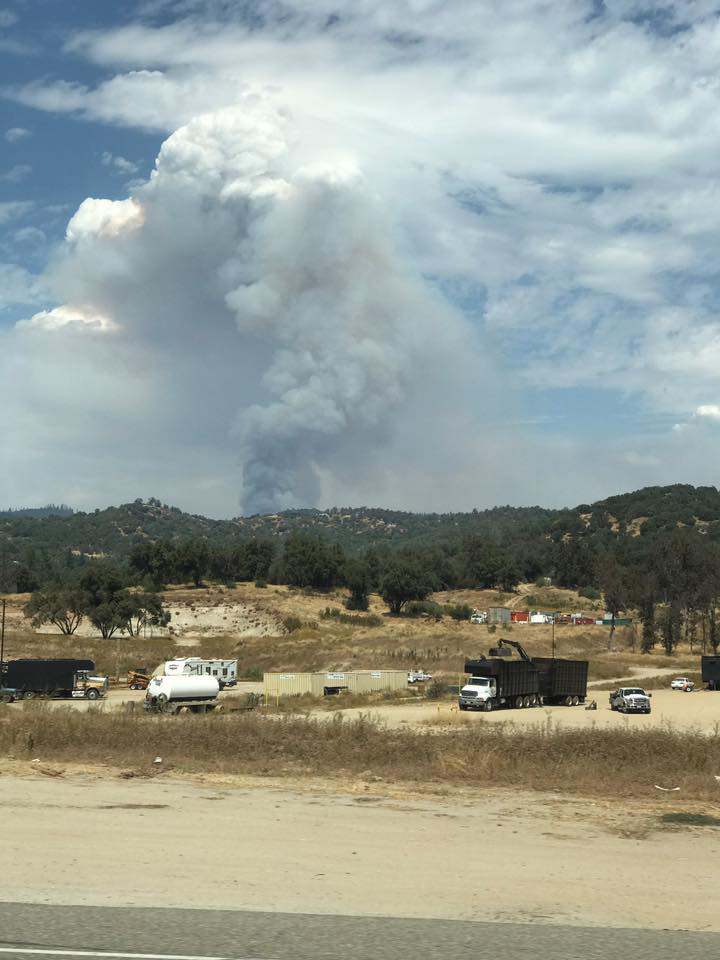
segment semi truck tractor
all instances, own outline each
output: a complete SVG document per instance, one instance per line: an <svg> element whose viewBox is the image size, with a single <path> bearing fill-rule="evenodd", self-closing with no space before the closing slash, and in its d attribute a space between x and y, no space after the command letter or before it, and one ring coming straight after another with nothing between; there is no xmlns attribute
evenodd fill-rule
<svg viewBox="0 0 720 960"><path fill-rule="evenodd" d="M108 677L95 674L95 664L92 660L74 659L18 659L6 663L2 680L4 685L17 691L18 698L31 699L38 696L95 700L106 696L108 687Z"/></svg>
<svg viewBox="0 0 720 960"><path fill-rule="evenodd" d="M498 648L489 650L490 656L465 662L465 672L470 675L470 680L461 687L458 706L460 710L479 709L490 711L503 707L520 708L538 706L548 703L571 706L584 702L587 692L588 661L565 660L556 658L532 658L518 642L503 640ZM511 650L505 648L515 648L520 656L519 660L506 657Z"/></svg>

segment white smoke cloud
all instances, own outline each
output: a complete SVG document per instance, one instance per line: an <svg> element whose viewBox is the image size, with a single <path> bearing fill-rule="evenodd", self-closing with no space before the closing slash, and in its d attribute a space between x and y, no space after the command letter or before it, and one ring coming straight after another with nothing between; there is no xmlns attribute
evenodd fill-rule
<svg viewBox="0 0 720 960"><path fill-rule="evenodd" d="M41 333L53 338L79 333L113 334L115 365L148 367L153 351L169 360L175 385L185 376L202 416L212 412L206 396L232 367L241 385L222 398L233 405L217 443L239 447L245 511L258 512L317 503L326 490L344 485L349 461L356 477L372 471L403 429L419 416L427 425L471 422L458 404L458 390L465 404L477 391L473 381L489 375L470 327L410 265L394 236L388 212L353 159L337 149L313 159L302 137L302 126L267 99L250 98L238 106L195 118L164 141L151 179L125 201L86 199L67 225L66 243L51 273L54 291L66 302L17 325L17 333L33 332L33 350L42 349Z"/></svg>

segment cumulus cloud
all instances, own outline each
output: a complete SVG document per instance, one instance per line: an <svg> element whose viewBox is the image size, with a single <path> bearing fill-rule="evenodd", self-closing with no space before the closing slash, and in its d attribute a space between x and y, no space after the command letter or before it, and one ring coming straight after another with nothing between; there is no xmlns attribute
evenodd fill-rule
<svg viewBox="0 0 720 960"><path fill-rule="evenodd" d="M67 241L80 242L98 236L114 236L129 230L137 229L143 224L144 212L141 204L131 197L121 201L114 201L103 199L87 198L80 206L69 222L66 231Z"/></svg>
<svg viewBox="0 0 720 960"><path fill-rule="evenodd" d="M384 207L356 164L340 152L310 160L291 116L268 99L250 98L242 105L198 117L169 137L161 148L152 178L124 201L87 199L68 223L66 244L51 272L54 289L67 302L17 325L17 333L35 334L31 350L42 351L41 332L53 336L44 347L52 351L55 335L113 333L126 362L147 368L153 354L192 368L199 412L208 415L204 391L215 392L225 376L236 377L241 384L222 395L224 427L217 442L234 447L242 469L244 508L251 513L316 502L324 491L345 482L349 463L355 480L377 469L371 460L392 446L416 418L438 433L436 450L442 449L451 417L459 430L474 423L476 413L455 408L459 397L467 403L484 394L475 384L493 379L474 332L460 312L449 306L401 252ZM188 339L195 343L207 366L200 370L187 353Z"/></svg>
<svg viewBox="0 0 720 960"><path fill-rule="evenodd" d="M581 440L556 428L550 469L539 466L548 438L531 442L518 429L525 412L497 411L524 388L601 389L631 399L641 413L664 420L664 441L651 431L606 445L605 493L640 480L655 483L682 441L685 465L712 471L710 460L670 426L713 419L698 412L715 393L720 347L716 256L720 193L715 180L720 131L709 119L720 107L716 70L717 26L710 0L663 4L662 16L635 0L575 0L549 5L543 0L453 0L445 4L368 0L350 3L151 0L136 23L71 36L67 48L104 68L97 85L42 79L5 92L20 103L93 121L161 132L165 139L152 178L123 201L88 199L77 211L49 274L58 304L91 309L119 325L113 337L82 338L89 354L112 345L127 371L150 370L177 409L162 424L167 437L203 429L219 463L232 435L245 469L245 505L252 509L354 494L368 499L442 506L510 498L539 499L539 490L562 487L570 499L587 500L599 473L583 464ZM522 442L538 452L531 478L522 482L501 464ZM418 422L431 431L433 450L425 450ZM120 158L108 153L101 161L121 173ZM33 351L47 332L34 329ZM503 438L500 419L514 431Z"/></svg>

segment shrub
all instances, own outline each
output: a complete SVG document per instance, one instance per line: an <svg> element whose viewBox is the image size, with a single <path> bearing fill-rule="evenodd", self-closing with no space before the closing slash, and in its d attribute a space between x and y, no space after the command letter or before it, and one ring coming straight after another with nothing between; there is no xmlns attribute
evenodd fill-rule
<svg viewBox="0 0 720 960"><path fill-rule="evenodd" d="M585 586L578 589L579 596L592 600L597 600L601 599L602 594L595 588L591 586Z"/></svg>
<svg viewBox="0 0 720 960"><path fill-rule="evenodd" d="M449 685L446 681L439 679L433 679L430 683L426 685L425 694L428 699L439 699L445 696L447 696L450 691Z"/></svg>
<svg viewBox="0 0 720 960"><path fill-rule="evenodd" d="M408 616L415 617L425 615L431 616L438 620L442 619L444 611L441 605L433 601L422 600L408 602L406 606L406 612Z"/></svg>
<svg viewBox="0 0 720 960"><path fill-rule="evenodd" d="M292 633L303 628L303 621L299 618L295 616L288 616L283 619L283 625L288 633Z"/></svg>
<svg viewBox="0 0 720 960"><path fill-rule="evenodd" d="M470 620L472 613L472 607L466 604L459 604L455 605L447 605L444 610L450 615L452 619L459 621L465 621Z"/></svg>
<svg viewBox="0 0 720 960"><path fill-rule="evenodd" d="M266 588L268 584L266 580L262 579L257 579L255 582L255 587L258 588Z"/></svg>
<svg viewBox="0 0 720 960"><path fill-rule="evenodd" d="M367 626L374 627L381 626L383 622L382 618L376 615L371 614L364 616L360 614L345 614L338 608L333 608L327 607L321 612L320 617L323 620L335 620L341 623L360 626Z"/></svg>
<svg viewBox="0 0 720 960"><path fill-rule="evenodd" d="M363 596L351 596L345 600L344 605L347 610L366 611L369 609L369 600L366 594Z"/></svg>

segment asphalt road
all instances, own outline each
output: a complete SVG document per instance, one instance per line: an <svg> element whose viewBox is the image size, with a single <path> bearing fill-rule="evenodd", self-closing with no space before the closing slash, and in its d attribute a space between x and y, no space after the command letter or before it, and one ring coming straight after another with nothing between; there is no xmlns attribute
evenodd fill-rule
<svg viewBox="0 0 720 960"><path fill-rule="evenodd" d="M140 960L205 960L212 957L227 960L428 960L436 958L486 960L512 960L529 957L533 960L601 960L627 955L636 960L705 960L720 956L720 934L692 932L579 927L550 925L307 915L237 911L76 907L0 903L0 960L33 960L116 957ZM173 883L158 869L158 884Z"/></svg>

